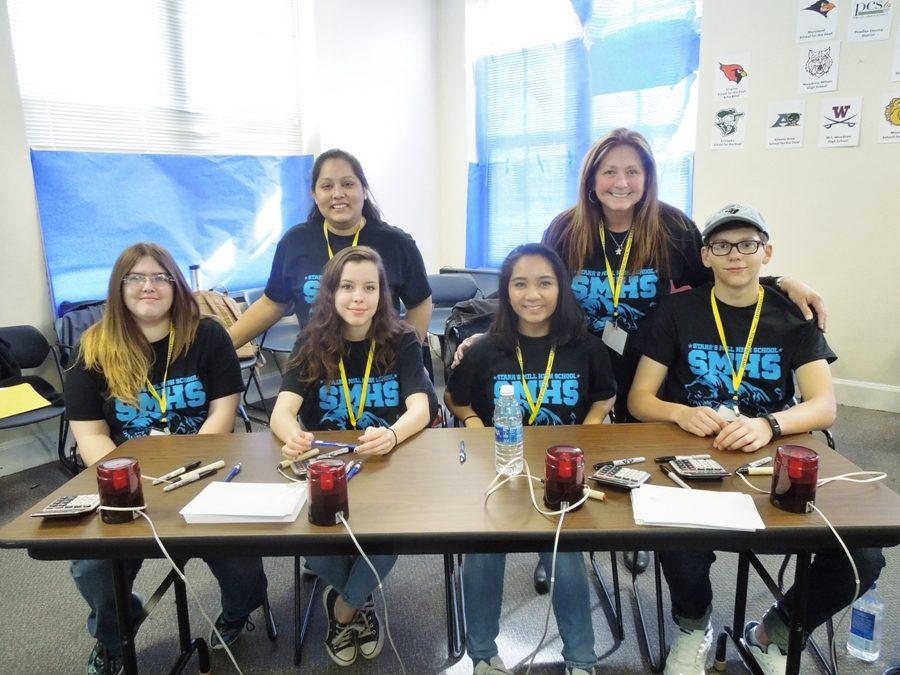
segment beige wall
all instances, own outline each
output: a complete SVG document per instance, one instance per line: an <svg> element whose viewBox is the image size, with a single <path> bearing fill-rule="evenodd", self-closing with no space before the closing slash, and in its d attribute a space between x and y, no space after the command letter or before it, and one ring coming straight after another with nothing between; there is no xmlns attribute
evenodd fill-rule
<svg viewBox="0 0 900 675"><path fill-rule="evenodd" d="M850 5L842 8L837 36L842 41L837 92L798 95L798 46L795 40L796 3L783 0L757 0L749 12L745 1L718 0L704 3L701 49L694 215L698 223L727 201L742 201L758 207L772 227L775 253L769 268L772 274L789 274L805 281L825 295L829 310L828 341L839 357L833 368L841 403L900 412L900 330L897 256L900 251L900 195L900 144L878 144L876 139L882 94L900 90L900 83L890 83L889 68L899 16L894 12L894 30L889 41L850 44L844 40ZM751 54L746 140L743 150L710 150L714 96L713 71L719 56L743 52ZM822 99L837 95L863 96L860 144L854 148L819 149L817 120ZM765 148L765 120L769 101L805 99L807 124L802 148L772 150Z"/></svg>

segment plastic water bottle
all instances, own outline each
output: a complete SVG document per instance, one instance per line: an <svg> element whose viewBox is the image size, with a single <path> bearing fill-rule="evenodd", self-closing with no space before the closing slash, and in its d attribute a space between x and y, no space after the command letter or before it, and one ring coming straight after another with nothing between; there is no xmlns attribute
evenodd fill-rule
<svg viewBox="0 0 900 675"><path fill-rule="evenodd" d="M879 659L884 603L876 588L877 584L873 583L872 587L852 604L850 631L847 643L847 651L856 658L869 662Z"/></svg>
<svg viewBox="0 0 900 675"><path fill-rule="evenodd" d="M521 409L515 397L514 387L510 384L501 385L500 396L495 402L493 422L495 430L495 462L496 472L512 476L522 473L524 466L523 426Z"/></svg>

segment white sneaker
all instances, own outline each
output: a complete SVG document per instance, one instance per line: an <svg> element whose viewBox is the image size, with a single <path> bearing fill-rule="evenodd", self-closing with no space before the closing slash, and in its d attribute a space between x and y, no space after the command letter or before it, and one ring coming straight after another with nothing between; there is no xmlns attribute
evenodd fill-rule
<svg viewBox="0 0 900 675"><path fill-rule="evenodd" d="M505 666L505 665L499 656L494 656L489 661L481 660L477 661L474 665L473 675L511 675L510 671Z"/></svg>
<svg viewBox="0 0 900 675"><path fill-rule="evenodd" d="M566 675L595 675L595 671L594 668L587 670L580 668L570 668L566 667Z"/></svg>
<svg viewBox="0 0 900 675"><path fill-rule="evenodd" d="M706 629L698 630L687 630L679 628L669 651L666 661L664 675L704 675L706 671L706 663L713 639L713 633L711 625L707 625Z"/></svg>
<svg viewBox="0 0 900 675"><path fill-rule="evenodd" d="M745 627L743 635L744 642L749 651L754 657L765 675L784 675L786 668L787 656L775 643L771 643L765 648L753 639L755 629L759 622L750 622Z"/></svg>

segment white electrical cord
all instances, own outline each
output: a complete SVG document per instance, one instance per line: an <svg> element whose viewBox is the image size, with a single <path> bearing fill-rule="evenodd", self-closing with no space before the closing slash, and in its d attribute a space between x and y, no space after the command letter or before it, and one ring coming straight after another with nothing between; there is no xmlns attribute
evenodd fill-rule
<svg viewBox="0 0 900 675"><path fill-rule="evenodd" d="M869 471L861 471L843 474L819 480L816 487L822 487L832 482L841 481L856 483L867 483L880 481L886 479L887 475L885 472ZM743 473L736 473L744 482L747 486L756 491L761 493L770 494L770 490L763 490L750 483ZM853 476L861 476L866 475L871 477L864 479L850 478Z"/></svg>
<svg viewBox="0 0 900 675"><path fill-rule="evenodd" d="M147 506L133 507L111 507L100 505L98 510L115 511L129 511L134 512L146 519L150 526L154 539L175 572L184 583L198 607L200 612L219 640L237 671L240 675L244 675L234 656L213 622L204 610L202 605L193 588L188 582L186 577L173 560L164 546L160 538L150 517L144 511Z"/></svg>
<svg viewBox="0 0 900 675"><path fill-rule="evenodd" d="M558 543L565 513L569 510L566 501L562 503L566 505L561 511L557 528L555 534L550 573L549 596L550 601L548 604L542 636L537 646L530 655L526 671L526 675L529 675L535 659L537 655L540 651L546 638L548 631L550 615L552 608L552 602L555 585L555 571Z"/></svg>
<svg viewBox="0 0 900 675"><path fill-rule="evenodd" d="M384 615L385 631L392 649L400 665L401 671L405 675L406 671L403 662L395 645L389 626L388 609L386 599L383 588L382 580L376 569L363 550L342 513L338 511L337 515L342 524L343 524L360 554L370 568L378 583L377 587L381 595L384 608Z"/></svg>

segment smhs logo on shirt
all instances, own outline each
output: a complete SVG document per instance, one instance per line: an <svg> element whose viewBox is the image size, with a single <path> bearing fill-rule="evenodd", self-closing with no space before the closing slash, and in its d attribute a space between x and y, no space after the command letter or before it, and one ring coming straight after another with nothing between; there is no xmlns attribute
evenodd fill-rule
<svg viewBox="0 0 900 675"><path fill-rule="evenodd" d="M396 408L400 406L399 382L396 375L387 375L370 378L363 416L357 422L357 428L362 429L371 426L390 426L385 420L372 413L370 409ZM352 429L344 396L341 380L334 380L319 386L319 406L322 424L342 429ZM351 403L354 412L358 411L362 388L362 378L356 377L348 379Z"/></svg>
<svg viewBox="0 0 900 675"><path fill-rule="evenodd" d="M694 343L688 346L688 363L690 371L697 377L685 386L687 399L692 406L716 408L721 404L730 401L732 397L732 367L721 345L700 344ZM781 386L767 390L753 384L749 380L778 382L782 381L781 348L771 347L752 347L738 394L742 407L748 407L757 414L764 411L764 404L782 399L783 393ZM737 369L743 354L743 348L730 348L732 362Z"/></svg>
<svg viewBox="0 0 900 675"><path fill-rule="evenodd" d="M156 391L161 395L163 388L166 394L167 408L166 416L168 429L174 434L192 434L197 433L205 420L206 415L190 416L179 413L179 410L204 408L207 402L207 396L203 385L196 374L187 377L170 379L161 384L155 384ZM116 399L115 408L116 419L123 424L122 433L126 438L148 435L152 424L162 418L158 402L145 388L138 395L138 409Z"/></svg>
<svg viewBox="0 0 900 675"><path fill-rule="evenodd" d="M572 419L564 420L557 414L547 408L547 406L566 407L574 408L579 403L579 373L551 373L541 410L535 420L533 425L549 425L572 424L576 423L574 411L569 415ZM499 398L501 386L511 383L515 391L515 396L527 419L531 412L525 395L521 375L499 374L494 377L494 386L493 395L495 400ZM532 399L536 404L544 377L544 373L526 373L525 377Z"/></svg>
<svg viewBox="0 0 900 675"><path fill-rule="evenodd" d="M583 269L572 278L572 290L583 309L594 332L601 332L606 322L612 317L614 309L612 294L606 271ZM626 275L619 297L619 327L632 332L637 329L638 323L645 313L632 305L628 300L653 299L657 296L659 278L655 269L646 268L635 274Z"/></svg>
<svg viewBox="0 0 900 675"><path fill-rule="evenodd" d="M302 289L305 302L309 305L315 304L314 303L319 290L322 276L321 274L310 274L305 277Z"/></svg>

